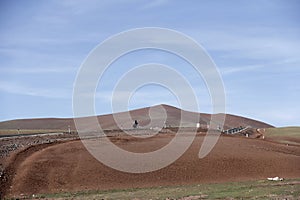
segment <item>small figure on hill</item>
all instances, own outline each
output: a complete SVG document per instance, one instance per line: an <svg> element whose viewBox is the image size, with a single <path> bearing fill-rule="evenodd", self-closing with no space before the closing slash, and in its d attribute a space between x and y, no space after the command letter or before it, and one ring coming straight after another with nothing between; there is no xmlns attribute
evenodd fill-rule
<svg viewBox="0 0 300 200"><path fill-rule="evenodd" d="M138 126L138 121L136 119L133 125L133 128L137 128Z"/></svg>

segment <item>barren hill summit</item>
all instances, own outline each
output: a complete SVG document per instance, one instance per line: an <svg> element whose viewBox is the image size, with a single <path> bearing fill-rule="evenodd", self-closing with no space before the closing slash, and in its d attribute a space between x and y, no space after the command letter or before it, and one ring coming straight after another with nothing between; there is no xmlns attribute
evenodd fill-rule
<svg viewBox="0 0 300 200"><path fill-rule="evenodd" d="M181 117L183 113L185 117L183 122L181 123L185 126L196 126L193 120L196 117L200 117L198 122L202 125L206 125L210 123L211 118L211 114L186 111L176 107L164 104L158 105L132 110L128 112L122 112L111 114L101 115L97 116L98 120L101 125L102 129L111 129L128 128L132 127L133 120L137 120L142 127L146 127L150 124L157 123L163 121L167 127L176 127L180 125ZM0 129L37 129L41 130L45 129L58 130L67 130L69 126L73 129L75 129L74 121L73 118L38 118L34 119L19 119L0 122ZM263 122L248 118L236 115L226 114L224 129L235 127L244 126L250 126L254 128L268 128L273 126ZM87 124L86 125L88 128L89 124L89 117L86 117ZM117 125L115 118L119 119L118 123L121 127ZM128 119L127 114L130 114L131 119Z"/></svg>

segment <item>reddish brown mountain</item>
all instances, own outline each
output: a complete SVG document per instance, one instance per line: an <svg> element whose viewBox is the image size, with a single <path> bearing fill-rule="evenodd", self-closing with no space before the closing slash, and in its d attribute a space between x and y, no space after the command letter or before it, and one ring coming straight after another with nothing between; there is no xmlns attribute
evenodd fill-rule
<svg viewBox="0 0 300 200"><path fill-rule="evenodd" d="M132 120L138 120L140 127L155 127L155 125L164 122L166 126L175 127L179 126L182 114L188 116L182 121L182 125L188 127L195 126L195 122L194 117L200 117L199 121L202 126L209 124L212 115L210 114L185 111L175 107L167 105L158 105L156 106L143 108L130 111L131 120L125 117L126 112L117 113L113 114L119 118L120 118L120 124L121 128L131 128L134 121ZM73 118L41 118L39 119L22 119L0 122L0 129L54 129L67 130L70 125L71 129L75 129ZM228 114L226 114L224 129L235 127L244 126L250 126L254 128L268 128L272 126L263 122L239 116ZM101 125L102 129L117 129L119 128L116 123L112 114L97 116L98 120ZM90 128L91 124L89 124L89 117L87 117L85 121L86 121L86 126ZM152 122L150 124L150 116L149 112L150 110ZM164 116L167 116L165 120Z"/></svg>

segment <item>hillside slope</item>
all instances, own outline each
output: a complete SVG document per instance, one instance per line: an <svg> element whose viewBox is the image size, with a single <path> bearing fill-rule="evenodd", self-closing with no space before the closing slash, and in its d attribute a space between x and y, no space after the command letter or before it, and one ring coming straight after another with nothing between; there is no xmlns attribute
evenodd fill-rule
<svg viewBox="0 0 300 200"><path fill-rule="evenodd" d="M199 121L201 125L209 124L212 115L210 114L185 111L175 107L167 105L158 105L156 106L148 107L134 110L130 111L131 120L125 117L126 112L116 113L114 115L121 119L121 128L131 128L134 120L138 120L140 126L145 127L154 126L164 121L167 126L175 127L179 126L181 118L181 114L184 113L187 118L181 123L186 127L195 126L194 117L200 117ZM67 130L69 125L74 131L75 129L73 118L41 118L37 119L20 119L0 122L0 129L40 129L38 130L48 129ZM224 129L241 126L250 126L254 128L269 128L273 126L263 122L239 116L228 114L226 114ZM112 114L104 115L97 116L98 120L101 125L102 129L117 129L119 128L116 123ZM87 116L86 125L87 127L91 126ZM150 120L149 112L151 108L151 112L152 124ZM167 116L166 120L163 116Z"/></svg>

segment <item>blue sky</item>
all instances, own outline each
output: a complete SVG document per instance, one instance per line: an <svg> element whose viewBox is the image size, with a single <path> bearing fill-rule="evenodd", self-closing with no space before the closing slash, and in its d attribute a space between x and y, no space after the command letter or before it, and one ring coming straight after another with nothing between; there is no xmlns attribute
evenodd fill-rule
<svg viewBox="0 0 300 200"><path fill-rule="evenodd" d="M204 47L216 64L223 79L226 95L226 112L236 114L264 121L276 126L288 126L295 125L300 126L300 108L299 104L300 96L300 13L300 1L285 0L229 1L176 1L162 0L146 1L142 0L122 1L49 0L45 1L34 0L28 1L0 1L0 121L21 118L54 117L72 117L72 92L75 79L80 66L91 50L97 45L109 37L122 31L134 28L149 27L161 27L177 30L191 37ZM125 56L112 65L104 78L104 84L98 86L96 104L97 114L111 113L110 99L112 88L121 75L134 66L145 63L154 62L165 64L173 67L187 77L201 102L199 108L199 112L211 112L210 97L203 81L195 78L190 70L190 66L175 56L164 52L152 50L142 50ZM177 106L176 97L166 89L155 85L150 85L139 89L132 97L129 104L129 109L164 103Z"/></svg>

